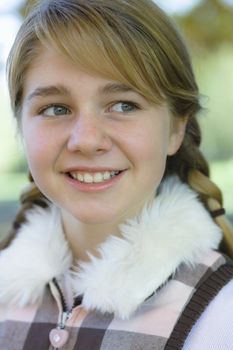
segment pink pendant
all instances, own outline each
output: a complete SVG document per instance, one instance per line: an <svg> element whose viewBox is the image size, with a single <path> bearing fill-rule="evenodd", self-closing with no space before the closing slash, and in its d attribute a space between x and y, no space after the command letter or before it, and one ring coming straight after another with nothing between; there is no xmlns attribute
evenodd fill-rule
<svg viewBox="0 0 233 350"><path fill-rule="evenodd" d="M49 338L51 343L54 347L59 349L60 348L67 342L69 335L68 331L64 329L53 329L50 331Z"/></svg>

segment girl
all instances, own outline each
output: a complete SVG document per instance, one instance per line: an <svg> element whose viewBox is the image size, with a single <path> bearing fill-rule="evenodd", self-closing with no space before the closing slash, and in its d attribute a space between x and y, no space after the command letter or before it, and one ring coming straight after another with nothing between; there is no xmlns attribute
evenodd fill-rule
<svg viewBox="0 0 233 350"><path fill-rule="evenodd" d="M40 2L27 17L18 34L9 57L8 68L9 87L12 106L22 138L29 167L31 184L21 195L21 209L7 238L1 245L0 266L0 343L3 350L57 349L72 350L202 349L221 350L232 349L233 323L233 279L233 263L220 250L233 254L232 228L225 218L220 190L210 181L208 166L199 149L201 138L196 116L200 110L199 94L186 48L170 19L150 0L52 0Z"/></svg>

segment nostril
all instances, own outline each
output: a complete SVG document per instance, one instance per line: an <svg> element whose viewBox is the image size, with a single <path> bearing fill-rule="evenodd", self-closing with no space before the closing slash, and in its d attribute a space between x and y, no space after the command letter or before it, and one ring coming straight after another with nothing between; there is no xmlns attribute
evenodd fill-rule
<svg viewBox="0 0 233 350"><path fill-rule="evenodd" d="M105 152L105 149L104 148L100 148L96 150L96 153L99 153L97 154Z"/></svg>

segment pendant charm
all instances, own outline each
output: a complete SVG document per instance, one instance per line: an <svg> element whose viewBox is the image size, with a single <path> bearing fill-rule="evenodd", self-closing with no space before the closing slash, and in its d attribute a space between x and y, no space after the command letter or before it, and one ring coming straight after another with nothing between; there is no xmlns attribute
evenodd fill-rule
<svg viewBox="0 0 233 350"><path fill-rule="evenodd" d="M60 348L67 342L69 335L68 331L64 329L59 329L55 328L57 329L53 329L50 331L49 338L52 346L59 349Z"/></svg>

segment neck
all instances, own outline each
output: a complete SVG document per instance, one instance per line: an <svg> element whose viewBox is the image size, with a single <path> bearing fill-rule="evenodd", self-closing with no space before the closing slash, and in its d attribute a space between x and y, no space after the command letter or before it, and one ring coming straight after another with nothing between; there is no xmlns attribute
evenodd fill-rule
<svg viewBox="0 0 233 350"><path fill-rule="evenodd" d="M88 261L89 259L88 252L95 256L99 256L97 248L102 243L103 243L110 234L113 235L120 236L120 232L116 223L95 224L84 223L79 221L66 211L62 210L62 219L64 231L67 240L71 249L74 258L83 261Z"/></svg>
<svg viewBox="0 0 233 350"><path fill-rule="evenodd" d="M120 237L121 233L119 229L119 225L125 222L129 219L135 218L137 214L140 213L146 202L148 207L153 204L154 197L154 193L149 195L145 202L139 203L133 211L125 213L123 216L114 221L101 223L88 223L80 221L71 214L63 209L61 209L61 215L63 226L64 233L68 242L74 258L82 261L86 261L90 260L89 253L97 257L100 257L98 250L99 245L105 241L110 236L116 236Z"/></svg>

